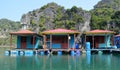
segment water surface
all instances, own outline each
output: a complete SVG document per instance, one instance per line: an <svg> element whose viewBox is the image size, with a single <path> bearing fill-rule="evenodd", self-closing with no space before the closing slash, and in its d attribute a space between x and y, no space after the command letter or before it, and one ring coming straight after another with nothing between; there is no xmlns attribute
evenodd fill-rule
<svg viewBox="0 0 120 70"><path fill-rule="evenodd" d="M10 56L6 56L2 53L0 53L0 70L119 70L120 68L120 55L106 54L95 54L89 55L83 54L79 56L62 55L61 56L55 55L48 55L40 56L42 55L26 56L16 56L12 55Z"/></svg>

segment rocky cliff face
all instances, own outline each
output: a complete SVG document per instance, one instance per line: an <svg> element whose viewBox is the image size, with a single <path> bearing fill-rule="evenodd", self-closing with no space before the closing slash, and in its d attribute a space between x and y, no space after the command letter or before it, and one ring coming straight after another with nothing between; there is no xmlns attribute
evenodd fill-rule
<svg viewBox="0 0 120 70"><path fill-rule="evenodd" d="M102 1L98 2L99 3L95 5L94 8L96 9L97 8L101 8L105 7L108 8L112 8L114 10L120 10L120 0L100 0Z"/></svg>
<svg viewBox="0 0 120 70"><path fill-rule="evenodd" d="M80 8L77 8L79 10L75 10L77 9L75 8L71 9L69 9L70 11L68 12L68 8L67 10L63 8L65 7L60 6L55 3L50 3L40 8L29 12L23 15L21 19L21 23L23 24L27 24L28 28L32 30L37 32L49 29L60 28L64 28L71 29L70 24L71 23L75 23L75 25L73 25L73 29L77 29L77 30L81 31L81 28L83 30L82 31L87 30L91 29L90 28L90 26L89 25L91 16L89 12L85 11ZM81 18L82 21L77 22L77 20L74 20L79 18ZM82 28L83 26L86 28L83 29ZM83 24L85 23L87 22L87 24ZM77 18L75 18L76 16Z"/></svg>

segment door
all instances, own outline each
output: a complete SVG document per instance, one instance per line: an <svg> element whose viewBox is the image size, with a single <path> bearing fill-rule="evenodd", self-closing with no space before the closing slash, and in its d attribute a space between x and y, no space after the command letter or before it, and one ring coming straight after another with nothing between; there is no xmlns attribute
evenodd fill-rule
<svg viewBox="0 0 120 70"><path fill-rule="evenodd" d="M21 37L21 49L25 49L26 47L26 37Z"/></svg>

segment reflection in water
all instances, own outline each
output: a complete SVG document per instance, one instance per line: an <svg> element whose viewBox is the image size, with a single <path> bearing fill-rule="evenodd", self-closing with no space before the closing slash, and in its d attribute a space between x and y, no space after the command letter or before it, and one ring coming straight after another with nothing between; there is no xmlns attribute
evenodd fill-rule
<svg viewBox="0 0 120 70"><path fill-rule="evenodd" d="M90 53L86 53L86 60L87 64L90 64L91 60L91 54Z"/></svg>
<svg viewBox="0 0 120 70"><path fill-rule="evenodd" d="M62 55L61 56L57 55L39 56L41 55L27 56L6 56L0 55L0 69L3 70L116 70L120 69L120 56L110 55L109 54L107 55L102 54L102 55L95 54L93 55L87 54L83 54L79 56Z"/></svg>

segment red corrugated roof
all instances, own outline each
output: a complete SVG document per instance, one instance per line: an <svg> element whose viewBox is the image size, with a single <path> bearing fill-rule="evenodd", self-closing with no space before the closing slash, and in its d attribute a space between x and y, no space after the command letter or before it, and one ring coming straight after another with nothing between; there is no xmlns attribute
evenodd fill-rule
<svg viewBox="0 0 120 70"><path fill-rule="evenodd" d="M87 34L102 34L111 33L115 33L113 31L105 30L100 30L96 29L98 30L92 30L84 33Z"/></svg>
<svg viewBox="0 0 120 70"><path fill-rule="evenodd" d="M53 29L55 30L51 30L43 31L42 34L71 34L80 33L77 31L73 30L61 29Z"/></svg>
<svg viewBox="0 0 120 70"><path fill-rule="evenodd" d="M21 31L14 32L10 32L10 34L17 34L15 35L22 34L37 34L29 30L19 30Z"/></svg>

